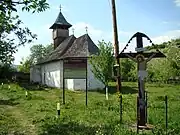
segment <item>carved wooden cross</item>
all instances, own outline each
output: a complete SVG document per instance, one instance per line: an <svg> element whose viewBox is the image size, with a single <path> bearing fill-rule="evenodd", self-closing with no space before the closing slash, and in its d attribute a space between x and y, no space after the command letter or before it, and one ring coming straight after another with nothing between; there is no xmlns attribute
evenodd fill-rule
<svg viewBox="0 0 180 135"><path fill-rule="evenodd" d="M145 93L145 83L144 79L147 75L147 70L146 72L147 63L153 58L164 57L166 56L157 49L156 52L151 52L145 53L145 48L143 48L143 37L147 38L150 42L151 44L152 42L149 37L142 33L138 32L137 33L133 35L131 39L130 39L128 43L130 43L130 41L134 38L136 38L137 47L136 50L138 52L134 53L123 53L124 51L128 46L128 44L127 44L123 50L118 56L118 58L129 58L137 63L138 77L138 100L139 100L137 105L139 109L138 111L137 109L138 117L139 115L138 122L138 126L146 126L146 108ZM154 45L153 43L152 45Z"/></svg>

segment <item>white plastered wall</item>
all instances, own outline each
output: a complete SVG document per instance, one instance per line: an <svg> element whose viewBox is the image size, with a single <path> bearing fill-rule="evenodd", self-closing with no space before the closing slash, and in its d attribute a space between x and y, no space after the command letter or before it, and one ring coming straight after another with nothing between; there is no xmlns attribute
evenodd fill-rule
<svg viewBox="0 0 180 135"><path fill-rule="evenodd" d="M45 64L44 63L41 67L42 83L43 84L45 84L51 87L56 87L60 88L62 83L62 76L63 66L62 61L56 61L58 62L53 62Z"/></svg>
<svg viewBox="0 0 180 135"><path fill-rule="evenodd" d="M42 83L43 84L45 84L51 87L61 88L62 90L63 86L63 62L61 59L60 61L48 63L41 66ZM72 89L73 91L73 80L71 79L67 80L65 80L65 88L68 89ZM44 77L45 74L45 79Z"/></svg>

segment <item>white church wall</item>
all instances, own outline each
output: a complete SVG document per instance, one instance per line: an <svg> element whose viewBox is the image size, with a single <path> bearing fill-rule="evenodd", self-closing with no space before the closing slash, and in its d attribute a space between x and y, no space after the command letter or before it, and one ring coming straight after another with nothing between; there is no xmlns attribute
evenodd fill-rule
<svg viewBox="0 0 180 135"><path fill-rule="evenodd" d="M65 88L69 90L74 90L74 79L65 79Z"/></svg>
<svg viewBox="0 0 180 135"><path fill-rule="evenodd" d="M40 69L41 71L40 66L36 66L38 65L31 67L30 70L30 82L36 82L41 83L41 73Z"/></svg>
<svg viewBox="0 0 180 135"><path fill-rule="evenodd" d="M63 86L63 62L61 59L60 61L48 63L41 66L42 70L42 83L47 85L51 87L61 88L62 90ZM73 79L65 79L65 89L68 89L73 90L74 84ZM45 74L45 79L44 77Z"/></svg>
<svg viewBox="0 0 180 135"><path fill-rule="evenodd" d="M31 80L33 80L43 83L41 84L45 84L51 87L63 88L63 61L56 61L58 62L53 62L41 65L41 74L38 75L37 72L33 71L36 69L31 69ZM88 82L87 84L88 90L101 89L105 88L104 87L104 84L95 77L91 70L91 66L89 62L88 63L87 67L88 69L87 74ZM85 90L86 88L86 79L65 79L65 87L66 89L75 90ZM76 74L78 73L73 73Z"/></svg>
<svg viewBox="0 0 180 135"><path fill-rule="evenodd" d="M74 82L74 90L86 90L86 79L75 79L73 80Z"/></svg>
<svg viewBox="0 0 180 135"><path fill-rule="evenodd" d="M51 87L61 87L61 85L60 85L62 80L61 78L62 74L61 76L62 71L61 71L63 64L62 66L61 61L56 61L58 62L53 62L42 65L42 71L41 69L42 79L42 83L47 85Z"/></svg>

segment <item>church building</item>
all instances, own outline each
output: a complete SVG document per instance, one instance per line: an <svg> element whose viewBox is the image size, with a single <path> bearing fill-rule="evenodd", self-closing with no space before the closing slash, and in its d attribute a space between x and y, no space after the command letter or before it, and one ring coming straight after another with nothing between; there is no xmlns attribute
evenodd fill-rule
<svg viewBox="0 0 180 135"><path fill-rule="evenodd" d="M89 57L93 54L97 54L99 51L98 47L93 42L88 34L85 34L79 37L75 37L74 35L69 35L69 29L72 25L66 21L61 11L60 11L58 16L56 20L52 26L49 28L53 30L52 31L54 50L34 66L31 68L30 73L30 80L33 82L37 82L51 87L64 88L72 90L85 90L87 87L87 90L102 89L104 88L104 84L96 78L91 70L91 65L88 61Z"/></svg>

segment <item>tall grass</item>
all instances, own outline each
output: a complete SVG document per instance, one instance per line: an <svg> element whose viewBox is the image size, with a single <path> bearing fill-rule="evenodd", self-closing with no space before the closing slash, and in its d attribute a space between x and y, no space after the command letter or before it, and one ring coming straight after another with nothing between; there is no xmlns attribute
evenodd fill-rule
<svg viewBox="0 0 180 135"><path fill-rule="evenodd" d="M46 135L44 134L53 135L98 135L102 134L111 135L123 135L136 134L136 128L132 128L132 125L136 124L136 105L137 87L136 83L123 83L123 124L118 123L120 119L119 112L119 103L116 92L113 88L114 83L110 83L111 88L109 93L109 100L105 100L105 95L103 91L98 91L88 92L88 107L85 106L85 93L81 91L76 92L68 91L66 89L66 104L62 105L62 90L49 88L41 88L34 86L23 87L20 84L10 83L11 88L9 90L7 84L0 88L0 134L18 134L25 135L29 134L36 135ZM168 113L169 117L168 122L168 132L173 135L177 135L180 134L180 105L180 86L166 85L160 87L152 84L145 85L148 92L148 123L154 125L154 131L144 132L144 134L165 134L165 109L164 96L168 94ZM59 101L61 104L61 111L60 118L56 117L57 113L56 109L56 105ZM26 89L28 92L28 97L25 96Z"/></svg>

